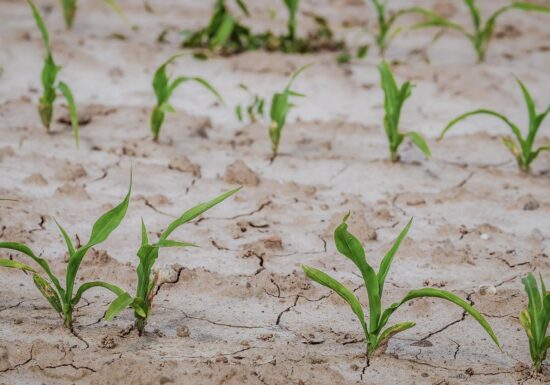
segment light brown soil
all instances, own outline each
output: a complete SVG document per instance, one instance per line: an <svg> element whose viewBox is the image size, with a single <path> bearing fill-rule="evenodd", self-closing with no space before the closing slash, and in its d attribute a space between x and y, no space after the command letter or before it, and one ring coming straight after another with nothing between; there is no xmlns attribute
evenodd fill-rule
<svg viewBox="0 0 550 385"><path fill-rule="evenodd" d="M0 202L0 240L24 242L49 260L57 274L64 273L66 250L53 218L84 242L96 217L123 198L133 167L133 197L126 219L108 241L86 256L78 280L102 279L134 291L141 217L154 235L187 208L240 184L245 186L239 194L178 231L178 238L200 244L201 249L165 250L157 262L168 282L161 285L146 336L123 332L133 321L129 310L110 323L100 319L113 296L103 291L89 291L79 306L75 325L79 338L68 332L23 272L0 269L0 384L323 384L537 384L550 382L548 373L532 378L527 340L517 318L526 303L520 279L532 270L550 277L550 155L541 155L530 176L520 173L498 137L509 132L497 121L479 118L460 125L440 144L434 139L449 118L474 107L496 108L526 126L524 103L512 74L524 80L543 108L548 103L550 66L548 17L511 12L502 18L486 64L475 64L474 52L462 36L448 34L427 49L433 30L405 34L396 40L386 56L401 63L394 68L400 81L410 79L417 85L403 113L403 128L417 130L427 135L434 154L429 161L408 144L402 148L402 163L390 164L382 128L382 94L378 87L377 54L374 47L366 60L339 67L331 54L300 56L256 52L199 62L190 57L179 59L172 72L208 78L222 93L227 105L222 106L198 86L184 86L172 100L179 112L168 116L158 144L149 139L148 115L154 99L150 83L155 68L179 48L177 30L202 26L207 21L212 2L154 0L154 14L145 12L140 1L120 2L138 31L130 31L101 1L82 1L73 32L64 31L58 1L37 1L42 7L51 6L46 21L51 30L54 54L63 68L59 76L73 87L81 115L90 121L81 127L81 147L76 150L70 128L57 119L67 120L67 109L58 106L51 135L41 127L36 111L43 49L25 1L0 0L0 196L18 200ZM411 216L415 225L398 253L386 286L385 305L390 304L411 289L426 286L442 287L472 301L486 316L503 344L502 353L475 322L455 307L436 299L417 300L397 311L392 321L416 321L418 326L392 339L386 352L366 366L360 327L345 303L329 291L307 280L299 268L304 263L329 271L366 299L359 276L350 262L336 252L331 232L348 210L352 211L351 228L363 241L369 260L375 265ZM281 157L269 164L270 146L265 123L239 124L233 114L234 106L248 99L237 86L241 81L265 97L282 88L291 71L312 61L318 62L295 85L308 95L291 114L281 142ZM302 7L324 14L334 25L351 24L355 29L335 28L355 45L362 42L361 26L374 26L373 11L358 0L318 0L305 2ZM281 6L276 2L279 18L272 22L267 15L268 1L253 1L254 26L283 29ZM437 6L460 21L470 22L463 5L438 0ZM495 295L479 295L480 285L495 286ZM164 28L170 31L166 45L155 41ZM506 1L481 2L485 11ZM541 142L548 141L548 122L541 129ZM393 1L396 7L411 2Z"/></svg>

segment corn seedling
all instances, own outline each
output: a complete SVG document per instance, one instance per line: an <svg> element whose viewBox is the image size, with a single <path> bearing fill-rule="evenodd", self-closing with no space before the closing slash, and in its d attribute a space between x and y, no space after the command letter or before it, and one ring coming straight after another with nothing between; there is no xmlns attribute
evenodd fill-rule
<svg viewBox="0 0 550 385"><path fill-rule="evenodd" d="M283 0L288 12L287 29L286 35L280 36L276 36L269 32L262 35L258 35L259 40L263 40L263 44L267 50L273 51L278 50L287 53L302 53L315 52L323 50L335 51L345 48L344 42L334 40L334 34L325 18L317 14L309 12L304 12L304 15L312 19L317 27L315 31L311 32L304 38L299 38L296 32L298 10L300 1L298 0Z"/></svg>
<svg viewBox="0 0 550 385"><path fill-rule="evenodd" d="M182 43L183 47L202 48L207 48L211 50L222 49L227 53L231 53L240 52L247 49L253 45L253 36L249 28L239 23L229 10L226 4L226 0L217 0L215 4L214 11L210 20L209 24L205 27L193 33L185 32L186 37ZM245 16L250 16L245 3L241 0L235 0L235 3Z"/></svg>
<svg viewBox="0 0 550 385"><path fill-rule="evenodd" d="M248 93L250 100L247 106L238 105L235 109L235 113L239 121L243 122L244 118L244 111L246 111L248 118L252 123L256 122L258 118L264 118L265 99L256 94L253 94L246 85L240 83L239 87Z"/></svg>
<svg viewBox="0 0 550 385"><path fill-rule="evenodd" d="M540 276L540 292L535 278L531 272L527 277L522 280L529 300L527 309L523 310L520 314L520 321L527 334L529 342L530 354L534 364L534 370L537 372L542 372L542 362L546 359L547 352L550 347L550 335L546 335L550 319L550 293L546 289L542 276Z"/></svg>
<svg viewBox="0 0 550 385"><path fill-rule="evenodd" d="M337 50L344 47L344 42L334 42L332 31L324 18L314 14L304 14L307 16L312 17L317 26L317 30L303 39L297 37L296 31L299 0L282 0L288 11L287 33L281 36L276 35L269 31L257 34L253 33L250 28L240 23L227 7L228 0L217 0L209 25L195 32L184 31L183 47L194 48L204 48L225 55L229 55L252 50L264 49L270 51L281 51L287 53L300 53L313 52L321 50ZM245 16L250 16L245 3L241 0L234 0L238 7ZM199 57L203 58L207 55L203 53Z"/></svg>
<svg viewBox="0 0 550 385"><path fill-rule="evenodd" d="M178 54L173 56L161 65L156 71L154 76L152 85L156 96L157 102L151 113L150 125L154 140L158 142L158 138L165 116L165 112L175 112L175 108L170 103L170 98L177 87L186 82L193 81L203 86L208 90L215 95L218 100L223 101L219 93L205 80L199 77L188 77L184 76L178 77L172 81L167 72L167 66L183 54Z"/></svg>
<svg viewBox="0 0 550 385"><path fill-rule="evenodd" d="M466 301L450 292L434 288L426 288L411 290L399 301L382 310L382 297L385 280L395 255L398 250L410 227L412 219L401 232L382 260L378 273L367 263L364 250L359 240L352 234L348 232L346 222L350 214L348 213L344 218L342 223L336 229L334 233L335 242L337 250L352 261L360 271L363 278L368 297L369 315L369 324L367 324L362 306L355 294L335 279L323 272L312 267L302 265L305 274L312 280L332 290L347 302L359 320L365 336L367 357L369 357L379 349L385 347L392 336L415 326L415 322L405 322L393 325L385 328L392 314L402 305L415 298L430 297L440 298L451 302L462 308L476 320L490 336L495 343L500 347L497 337L484 317L471 305Z"/></svg>
<svg viewBox="0 0 550 385"><path fill-rule="evenodd" d="M525 85L518 79L516 79L522 91L528 111L529 119L528 133L526 137L523 136L518 126L510 121L506 116L491 110L485 109L481 109L465 113L452 120L443 130L439 138L440 141L450 128L457 123L470 116L483 114L493 116L501 120L509 126L516 140L511 137L506 137L502 139L503 144L509 149L516 159L518 166L522 171L529 172L531 164L539 155L542 151L550 151L550 146L542 146L535 149L535 142L538 131L544 120L550 111L550 106L544 111L537 115L534 100Z"/></svg>
<svg viewBox="0 0 550 385"><path fill-rule="evenodd" d="M387 1L381 0L372 0L372 2L376 12L378 24L378 30L376 36L376 42L382 55L384 55L390 43L397 35L403 31L403 28L399 27L393 28L398 19L405 15L416 14L427 18L432 21L436 21L444 18L436 13L428 9L420 7L412 7L400 9L394 12L390 13L387 8ZM417 25L425 25L425 23L421 23L413 26L414 29Z"/></svg>
<svg viewBox="0 0 550 385"><path fill-rule="evenodd" d="M283 0L286 6L289 14L287 26L287 36L289 40L294 40L296 37L297 15L299 4L299 0Z"/></svg>
<svg viewBox="0 0 550 385"><path fill-rule="evenodd" d="M345 50L340 54L336 57L336 59L337 63L341 64L345 64L350 63L354 58L361 59L365 59L368 54L370 46L368 45L361 45L357 50L355 54L355 55L351 52L349 50Z"/></svg>
<svg viewBox="0 0 550 385"><path fill-rule="evenodd" d="M431 156L430 150L422 135L414 131L405 132L401 132L399 128L399 123L401 114L401 110L405 101L411 94L412 84L407 81L399 88L397 85L390 67L386 62L382 62L378 67L381 77L381 86L385 94L384 103L385 114L384 119L384 126L385 132L388 138L391 162L395 162L399 160L398 149L406 136L410 139L414 145L420 149L427 157Z"/></svg>
<svg viewBox="0 0 550 385"><path fill-rule="evenodd" d="M54 61L51 50L49 33L39 11L32 0L27 0L30 6L35 20L42 37L46 51L46 55L41 75L41 80L43 88L43 93L39 101L38 110L41 121L44 127L49 131L50 126L53 114L53 105L57 97L57 91L60 91L65 98L67 102L69 109L71 123L74 133L76 143L77 147L79 143L79 126L76 106L72 92L68 85L61 81L57 82L57 76L61 68Z"/></svg>
<svg viewBox="0 0 550 385"><path fill-rule="evenodd" d="M512 10L517 10L533 12L542 12L546 13L550 12L550 7L526 2L514 2L506 6L500 8L490 15L488 19L483 23L481 14L475 0L463 0L471 14L474 30L470 33L466 28L441 16L437 15L426 22L416 25L415 28L434 27L441 27L458 31L464 35L471 43L476 52L479 63L485 60L487 50L493 34L497 19L503 14Z"/></svg>
<svg viewBox="0 0 550 385"><path fill-rule="evenodd" d="M69 259L66 270L65 285L63 287L58 277L54 275L47 261L37 255L26 245L13 242L0 242L0 249L7 249L17 251L31 258L40 268L42 273L29 265L10 259L0 259L0 266L18 269L31 274L37 288L63 320L66 327L72 330L74 309L81 299L83 294L88 290L97 287L102 287L114 293L118 297L125 292L115 285L100 281L94 281L81 284L75 292L75 282L80 265L89 250L93 247L105 241L114 230L118 227L125 215L128 207L131 189L131 181L129 190L123 201L114 208L103 214L94 224L89 240L85 245L75 248L66 231L58 222L57 225L66 243L69 255Z"/></svg>
<svg viewBox="0 0 550 385"><path fill-rule="evenodd" d="M187 211L169 225L160 236L156 243L150 243L148 237L145 225L142 219L141 238L141 246L138 251L139 264L136 270L138 283L135 298L125 292L120 295L111 305L107 311L105 318L110 320L128 307L134 309L135 321L135 326L138 331L139 335L143 334L148 318L152 311L152 304L157 288L157 281L158 277L157 273L152 270L154 265L158 258L160 249L168 247L198 247L191 243L168 239L172 232L182 225L192 220L236 193L241 188L236 188L219 196L211 201L200 204Z"/></svg>
<svg viewBox="0 0 550 385"><path fill-rule="evenodd" d="M60 0L61 5L63 10L63 14L66 26L69 29L71 29L73 24L74 18L76 14L78 0ZM127 21L125 16L122 10L118 4L115 0L104 0L105 3L110 7L125 21Z"/></svg>
<svg viewBox="0 0 550 385"><path fill-rule="evenodd" d="M278 150L282 132L285 125L287 116L289 112L295 105L289 101L290 97L304 97L305 95L294 91L290 88L299 74L312 65L311 63L300 68L293 73L287 85L283 91L279 93L275 93L272 97L271 103L270 114L271 123L269 129L269 135L272 145L272 153L271 162L275 159L278 154Z"/></svg>

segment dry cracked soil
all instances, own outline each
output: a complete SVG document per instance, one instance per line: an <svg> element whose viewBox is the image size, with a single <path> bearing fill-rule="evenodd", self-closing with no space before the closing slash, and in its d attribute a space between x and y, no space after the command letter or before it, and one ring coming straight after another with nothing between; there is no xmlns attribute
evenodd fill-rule
<svg viewBox="0 0 550 385"><path fill-rule="evenodd" d="M430 160L405 143L400 163L390 163L382 127L383 103L376 66L381 59L373 46L367 58L339 66L333 52L299 56L259 51L201 61L184 56L169 70L176 74L205 77L224 95L224 106L196 85L185 85L172 99L178 113L168 115L158 144L152 141L148 130L149 114L154 98L150 83L156 67L179 48L180 30L198 28L207 22L213 1L156 0L150 13L139 0L120 1L136 31L129 28L100 1L81 0L73 31L65 31L57 0L37 1L51 30L54 54L63 68L59 76L72 86L81 116L81 145L76 149L63 102L57 104L51 133L44 132L36 112L43 47L26 3L21 0L0 0L0 196L11 199L0 203L0 240L24 242L51 262L55 274L65 273L66 249L53 219L61 222L75 241L87 239L94 219L123 198L133 168L133 194L127 216L109 240L88 253L76 282L101 279L133 291L142 217L153 237L187 208L240 184L245 187L234 197L177 231L178 238L201 245L199 249L163 250L158 262L163 277L154 301L154 311L143 337L128 329L134 316L127 310L110 323L101 319L113 296L104 290L89 291L77 309L74 335L65 328L24 272L0 269L0 384L206 384L294 385L355 384L550 384L548 365L542 375L532 376L527 340L517 315L527 304L520 279L533 270L550 277L550 156L541 154L529 176L520 172L499 138L508 133L499 121L474 117L455 128L444 142L435 142L440 129L453 117L472 108L486 107L505 112L524 127L527 115L514 75L524 80L543 109L550 93L550 33L548 16L511 12L501 18L485 64L476 64L474 52L463 37L449 32L433 43L434 30L407 32L395 40L387 55L400 82L409 79L416 85L402 115L403 130L414 129L426 135L434 153ZM359 236L374 267L409 218L414 217L413 227L397 255L386 285L384 304L390 304L411 289L428 286L448 289L479 307L503 342L501 352L472 318L450 304L436 299L418 299L397 311L391 322L415 320L418 326L393 338L385 351L366 365L364 343L358 321L340 298L303 276L301 263L327 270L355 291L366 306L363 283L350 261L336 252L332 232L349 210L351 230ZM310 62L317 63L296 82L296 89L307 95L292 112L281 142L281 155L271 165L267 123L238 123L232 109L249 98L238 86L242 82L265 98L281 88L293 69ZM303 0L302 9L321 13L350 44L361 44L375 25L373 10L366 2L354 0ZM279 1L255 0L250 2L253 29L284 30L284 11ZM462 2L414 0L415 4L440 8L460 22L470 22ZM507 2L493 0L480 2L484 13ZM549 142L547 122L540 130L540 143ZM2 251L0 256L21 259L15 252ZM312 27L304 17L300 34ZM266 11L272 7L278 12L273 20ZM396 8L411 2L391 1ZM485 284L496 290L479 290ZM163 43L156 39L165 30Z"/></svg>

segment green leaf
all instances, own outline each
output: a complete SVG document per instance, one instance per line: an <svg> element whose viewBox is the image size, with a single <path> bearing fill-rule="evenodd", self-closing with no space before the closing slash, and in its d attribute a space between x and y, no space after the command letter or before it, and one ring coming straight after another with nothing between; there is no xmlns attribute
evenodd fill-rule
<svg viewBox="0 0 550 385"><path fill-rule="evenodd" d="M194 219L206 211L220 203L234 194L239 191L242 187L238 187L223 194L215 198L210 201L200 204L188 210L184 213L177 219L170 224L164 232L160 236L159 242L166 240L171 233L180 226Z"/></svg>
<svg viewBox="0 0 550 385"><path fill-rule="evenodd" d="M129 24L129 22L124 12L117 2L114 0L104 0L104 1L126 24Z"/></svg>
<svg viewBox="0 0 550 385"><path fill-rule="evenodd" d="M529 116L530 122L534 122L536 118L536 109L534 101L531 95L528 90L525 86L520 80L516 78L516 80L518 83L522 91L527 108Z"/></svg>
<svg viewBox="0 0 550 385"><path fill-rule="evenodd" d="M69 236L63 227L55 220L56 224L58 227L63 237L67 247L69 254L70 257L74 256L75 250L71 240Z"/></svg>
<svg viewBox="0 0 550 385"><path fill-rule="evenodd" d="M130 177L130 181L128 191L123 201L115 207L104 214L97 220L93 226L91 234L87 244L79 248L69 260L67 267L66 279L67 293L68 300L71 300L75 280L80 264L89 249L106 240L111 233L118 227L125 215L128 208L132 186L132 177Z"/></svg>
<svg viewBox="0 0 550 385"><path fill-rule="evenodd" d="M35 21L40 32L47 52L48 56L51 55L50 46L50 39L48 31L46 26L40 13L38 9L32 0L28 0L28 4L30 5Z"/></svg>
<svg viewBox="0 0 550 385"><path fill-rule="evenodd" d="M288 91L293 83L299 75L307 69L313 66L316 63L309 63L299 68L292 74L288 83L285 89L285 91Z"/></svg>
<svg viewBox="0 0 550 385"><path fill-rule="evenodd" d="M524 2L516 2L511 5L511 7L520 10L537 12L550 13L550 7L542 5L532 3Z"/></svg>
<svg viewBox="0 0 550 385"><path fill-rule="evenodd" d="M28 265L20 262L8 259L0 259L0 267L5 267L18 269L23 271L36 272L35 269Z"/></svg>
<svg viewBox="0 0 550 385"><path fill-rule="evenodd" d="M116 229L123 219L127 211L129 203L132 187L132 178L131 176L127 194L121 203L101 216L94 224L90 238L87 244L88 247L92 247L106 240L111 233Z"/></svg>
<svg viewBox="0 0 550 385"><path fill-rule="evenodd" d="M365 317L362 307L357 297L352 292L339 282L327 274L312 267L301 265L302 269L308 278L332 290L348 303L360 322L367 340L369 336L368 328L366 324Z"/></svg>
<svg viewBox="0 0 550 385"><path fill-rule="evenodd" d="M118 314L126 309L132 304L133 300L132 296L125 292L120 295L113 301L111 303L105 314L105 319L108 321L112 320Z"/></svg>
<svg viewBox="0 0 550 385"><path fill-rule="evenodd" d="M155 246L158 246L159 248L170 247L199 247L198 245L186 242L184 242L173 240L163 240L158 242Z"/></svg>
<svg viewBox="0 0 550 385"><path fill-rule="evenodd" d="M35 254L30 248L23 244L12 242L0 242L0 249L8 249L20 252L28 256L34 260L46 273L50 279L54 284L59 293L63 296L65 292L64 291L59 282L59 281L51 271L49 265L46 260L35 255Z"/></svg>
<svg viewBox="0 0 550 385"><path fill-rule="evenodd" d="M142 217L141 222L141 246L144 246L148 244L149 242L148 238L147 231L145 224Z"/></svg>
<svg viewBox="0 0 550 385"><path fill-rule="evenodd" d="M438 140L441 140L451 127L463 120L473 115L484 114L494 116L505 122L511 129L513 133L516 137L519 143L523 144L524 140L520 131L520 129L503 115L491 110L480 109L465 113L461 115L454 119L445 127L440 135Z"/></svg>
<svg viewBox="0 0 550 385"><path fill-rule="evenodd" d="M377 275L379 284L379 293L383 293L383 290L386 277L390 269L393 259L401 244L407 235L412 223L412 217L394 242L392 246L385 255L381 261L379 271Z"/></svg>
<svg viewBox="0 0 550 385"><path fill-rule="evenodd" d="M230 14L226 13L223 17L222 21L219 27L216 31L214 36L210 41L210 49L214 49L218 47L223 46L227 41L233 32L235 28L236 21Z"/></svg>
<svg viewBox="0 0 550 385"><path fill-rule="evenodd" d="M363 45L358 48L357 53L356 55L358 59L363 59L368 55L369 47L371 47L367 44L365 45Z"/></svg>
<svg viewBox="0 0 550 385"><path fill-rule="evenodd" d="M531 331L531 325L530 316L528 310L524 310L520 312L520 317L519 317L521 325L523 326L527 333L529 338L533 338Z"/></svg>
<svg viewBox="0 0 550 385"><path fill-rule="evenodd" d="M244 1L240 0L236 0L237 5L238 5L241 10L246 16L250 16L248 9Z"/></svg>
<svg viewBox="0 0 550 385"><path fill-rule="evenodd" d="M91 281L93 282L88 282L81 285L78 289L74 297L71 302L73 306L78 304L83 294L88 290L96 287L100 287L108 290L112 292L116 295L119 296L123 294L124 290L115 285L100 281Z"/></svg>
<svg viewBox="0 0 550 385"><path fill-rule="evenodd" d="M414 131L410 131L410 132L405 133L405 136L409 137L414 144L419 148L426 157L430 157L431 156L431 152L427 144L422 136L418 133Z"/></svg>
<svg viewBox="0 0 550 385"><path fill-rule="evenodd" d="M402 323L399 323L391 326L386 329L382 332L378 338L378 347L382 346L388 342L390 338L399 333L414 327L417 324L413 322L406 322Z"/></svg>
<svg viewBox="0 0 550 385"><path fill-rule="evenodd" d="M489 335L495 343L500 348L500 344L497 338L489 324L486 320L471 304L454 294L450 292L434 288L423 288L409 291L401 301L393 304L383 312L380 322L380 327L383 327L395 310L405 303L415 298L432 297L444 299L453 303L465 310L469 314L478 322Z"/></svg>
<svg viewBox="0 0 550 385"><path fill-rule="evenodd" d="M77 148L79 145L79 125L78 118L77 109L72 92L68 85L61 81L58 85L59 90L61 91L67 101L70 114L70 118L72 127L74 132L74 135Z"/></svg>
<svg viewBox="0 0 550 385"><path fill-rule="evenodd" d="M538 290L538 286L536 281L532 273L528 273L530 274L526 277L522 279L524 287L529 299L528 308L530 323L531 327L530 328L534 341L538 342L541 337L541 332L545 334L545 331L541 331L541 323L539 318L542 308L542 299L540 294Z"/></svg>
<svg viewBox="0 0 550 385"><path fill-rule="evenodd" d="M473 22L476 31L480 29L481 22L481 18L479 10L476 6L475 4L475 0L464 0L464 1L469 9Z"/></svg>
<svg viewBox="0 0 550 385"><path fill-rule="evenodd" d="M61 4L63 9L63 14L66 26L69 29L71 29L76 12L77 8L77 0L61 0Z"/></svg>
<svg viewBox="0 0 550 385"><path fill-rule="evenodd" d="M345 256L352 260L359 269L363 277L369 300L370 312L370 330L372 331L377 329L378 324L381 312L381 294L379 290L378 278L374 270L366 261L364 250L359 240L352 234L347 231L348 226L346 222L350 214L348 213L343 219L342 224L337 227L334 233L335 244L338 251Z"/></svg>
<svg viewBox="0 0 550 385"><path fill-rule="evenodd" d="M43 278L37 274L33 274L33 281L38 289L51 305L58 313L62 313L62 307L60 299L58 295L49 283Z"/></svg>
<svg viewBox="0 0 550 385"><path fill-rule="evenodd" d="M147 305L144 300L138 297L136 299L135 297L133 301L130 305L130 307L134 310L136 314L144 319L148 317L147 306Z"/></svg>
<svg viewBox="0 0 550 385"><path fill-rule="evenodd" d="M243 120L242 108L239 104L235 109L235 113L239 121L242 122Z"/></svg>
<svg viewBox="0 0 550 385"><path fill-rule="evenodd" d="M194 81L201 85L208 90L223 104L224 102L223 98L213 86L209 82L202 78L198 77L177 77L174 81L169 88L169 94L171 95L174 90L181 84L187 81Z"/></svg>

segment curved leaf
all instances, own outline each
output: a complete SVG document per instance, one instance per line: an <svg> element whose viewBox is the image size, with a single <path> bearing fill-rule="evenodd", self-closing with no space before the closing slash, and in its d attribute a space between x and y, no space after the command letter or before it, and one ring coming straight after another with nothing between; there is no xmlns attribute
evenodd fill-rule
<svg viewBox="0 0 550 385"><path fill-rule="evenodd" d="M76 146L79 147L79 123L78 118L77 109L72 92L68 85L64 82L60 81L58 85L59 90L61 91L67 101L69 110L71 123L73 130L76 143Z"/></svg>
<svg viewBox="0 0 550 385"><path fill-rule="evenodd" d="M133 301L133 299L131 295L125 292L124 292L115 299L111 303L106 312L104 318L108 321L112 320L116 315L128 308Z"/></svg>
<svg viewBox="0 0 550 385"><path fill-rule="evenodd" d="M473 317L483 328L489 335L495 343L500 348L500 344L497 338L489 324L486 320L470 303L450 292L434 288L423 288L409 291L401 301L393 304L383 312L380 323L380 327L383 327L387 322L389 318L395 310L405 303L415 298L432 297L444 299L457 305L463 309Z"/></svg>
<svg viewBox="0 0 550 385"><path fill-rule="evenodd" d="M222 97L219 93L209 82L202 78L198 77L187 77L183 76L177 78L173 81L169 87L169 95L171 95L176 88L181 84L187 81L194 81L201 85L211 92L221 103L225 103Z"/></svg>
<svg viewBox="0 0 550 385"><path fill-rule="evenodd" d="M379 292L383 293L384 282L393 261L393 259L401 244L407 235L412 223L412 217L407 224L400 233L390 248L381 261L379 271L377 275L378 280L379 284Z"/></svg>
<svg viewBox="0 0 550 385"><path fill-rule="evenodd" d="M54 219L63 237L67 247L69 254L70 257L74 256L75 250L71 240L69 236L63 227L59 224L57 220Z"/></svg>
<svg viewBox="0 0 550 385"><path fill-rule="evenodd" d="M123 201L115 207L104 214L97 220L93 226L91 234L87 244L79 248L69 260L67 267L66 279L67 295L67 299L71 300L74 287L74 282L81 262L89 249L106 240L111 233L117 228L125 216L129 203L132 187L132 176L130 176L130 181L128 191Z"/></svg>
<svg viewBox="0 0 550 385"><path fill-rule="evenodd" d="M520 129L503 115L494 111L485 109L480 109L465 113L452 120L443 130L438 139L438 140L442 140L444 136L450 128L462 120L474 115L483 114L494 116L502 120L509 126L516 137L519 143L523 146L524 140L520 131Z"/></svg>
<svg viewBox="0 0 550 385"><path fill-rule="evenodd" d="M62 308L61 301L58 295L51 285L43 278L37 274L33 274L33 281L35 285L41 293L48 301L51 305L58 313L62 314Z"/></svg>
<svg viewBox="0 0 550 385"><path fill-rule="evenodd" d="M37 256L34 253L30 248L23 244L12 242L0 242L0 249L8 249L20 252L28 256L34 260L46 273L50 279L54 284L59 293L63 296L65 293L59 282L59 281L51 271L48 262L44 259Z"/></svg>
<svg viewBox="0 0 550 385"><path fill-rule="evenodd" d="M36 271L30 266L26 264L16 261L8 259L0 259L0 267L14 268L19 270L32 272L36 273Z"/></svg>
<svg viewBox="0 0 550 385"><path fill-rule="evenodd" d="M101 287L106 289L112 292L116 295L119 296L123 294L124 290L115 285L100 281L95 281L91 282L88 282L81 285L78 289L74 297L71 302L74 307L80 300L83 294L88 290L97 287Z"/></svg>
<svg viewBox="0 0 550 385"><path fill-rule="evenodd" d="M378 342L377 347L382 346L388 342L390 338L399 333L409 329L415 326L417 324L414 322L402 322L404 323L399 323L391 326L387 328L382 332L378 338Z"/></svg>
<svg viewBox="0 0 550 385"><path fill-rule="evenodd" d="M366 338L368 339L369 335L368 329L365 320L365 316L361 305L357 297L348 289L334 278L323 272L312 267L301 265L302 269L308 278L332 290L348 303L360 322Z"/></svg>
<svg viewBox="0 0 550 385"><path fill-rule="evenodd" d="M173 240L161 240L163 241L159 241L156 245L153 246L156 246L160 248L173 247L199 247L198 245L191 243Z"/></svg>
<svg viewBox="0 0 550 385"><path fill-rule="evenodd" d="M47 52L48 56L51 55L50 40L49 33L41 15L38 9L32 0L27 0L31 8L35 21L40 32Z"/></svg>
<svg viewBox="0 0 550 385"><path fill-rule="evenodd" d="M405 132L405 136L409 137L414 144L419 148L426 157L430 157L431 156L431 152L423 136L418 133L414 131L411 131L406 133Z"/></svg>
<svg viewBox="0 0 550 385"><path fill-rule="evenodd" d="M206 211L215 206L239 191L243 187L238 187L223 194L215 198L208 202L202 203L188 210L184 213L177 219L171 223L164 232L160 236L159 242L166 240L171 233L180 226L194 219Z"/></svg>
<svg viewBox="0 0 550 385"><path fill-rule="evenodd" d="M342 224L337 227L334 233L334 237L337 250L354 262L359 269L363 277L369 300L370 314L370 330L372 331L377 329L378 324L381 312L381 294L379 290L379 285L377 276L373 268L366 262L365 253L360 241L352 234L347 231L348 226L346 222L350 214L348 213L343 219Z"/></svg>

